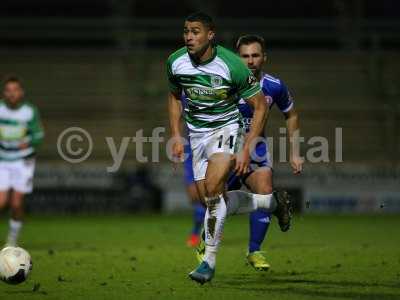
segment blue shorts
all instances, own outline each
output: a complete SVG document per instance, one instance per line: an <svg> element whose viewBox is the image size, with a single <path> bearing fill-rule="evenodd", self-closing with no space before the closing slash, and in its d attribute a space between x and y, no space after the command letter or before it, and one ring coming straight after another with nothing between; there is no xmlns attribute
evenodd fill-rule
<svg viewBox="0 0 400 300"><path fill-rule="evenodd" d="M228 179L227 186L228 184L228 190L239 190L244 183L248 176L252 174L256 169L264 167L268 167L272 169L272 164L269 153L267 143L261 142L256 145L256 147L251 156L250 166L249 167L250 171L242 176L238 176L234 173L231 173Z"/></svg>

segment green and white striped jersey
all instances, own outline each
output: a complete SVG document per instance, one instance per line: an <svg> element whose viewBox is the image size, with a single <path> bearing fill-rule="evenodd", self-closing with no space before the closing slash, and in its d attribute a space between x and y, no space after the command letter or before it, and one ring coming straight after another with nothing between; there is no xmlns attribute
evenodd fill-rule
<svg viewBox="0 0 400 300"><path fill-rule="evenodd" d="M177 95L181 95L183 92L187 102L185 106L185 112L184 116L190 132L205 132L213 130L235 123L241 123L241 118L237 105L240 98L247 99L260 92L260 86L258 81L237 55L227 49L220 46L216 46L213 52L213 56L207 61L197 65L191 58L188 53L186 47L184 47L171 54L167 62L167 72L169 83L170 91Z"/></svg>
<svg viewBox="0 0 400 300"><path fill-rule="evenodd" d="M31 104L24 101L15 109L9 107L4 100L0 100L0 160L5 160L10 161L25 158L31 156L35 153L35 149L42 141L44 134L41 124L37 108ZM20 148L22 144L27 144L28 146L24 148Z"/></svg>

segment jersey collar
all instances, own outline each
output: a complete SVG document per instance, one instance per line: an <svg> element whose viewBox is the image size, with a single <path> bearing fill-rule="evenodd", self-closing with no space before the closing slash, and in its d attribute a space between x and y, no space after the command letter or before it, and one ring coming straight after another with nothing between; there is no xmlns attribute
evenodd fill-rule
<svg viewBox="0 0 400 300"><path fill-rule="evenodd" d="M262 71L261 70L260 77L260 81L259 81L261 85L263 84L265 73Z"/></svg>
<svg viewBox="0 0 400 300"><path fill-rule="evenodd" d="M4 99L3 101L8 109L15 110L17 110L24 105L25 101L26 100L20 100L19 104L18 102L17 105L13 106Z"/></svg>
<svg viewBox="0 0 400 300"><path fill-rule="evenodd" d="M213 52L212 50L212 56L210 58L203 62L198 62L194 61L190 55L189 56L191 61L194 66L200 66L205 65L209 63L215 59L217 55L217 47L218 46L214 45L212 47Z"/></svg>

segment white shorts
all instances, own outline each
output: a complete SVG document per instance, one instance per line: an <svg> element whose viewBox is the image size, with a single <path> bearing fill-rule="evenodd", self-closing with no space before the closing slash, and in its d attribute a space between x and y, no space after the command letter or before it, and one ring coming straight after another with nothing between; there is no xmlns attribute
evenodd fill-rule
<svg viewBox="0 0 400 300"><path fill-rule="evenodd" d="M0 161L0 191L6 191L10 189L23 193L31 193L33 189L33 177L35 166L35 159L20 159L22 160L10 161Z"/></svg>
<svg viewBox="0 0 400 300"><path fill-rule="evenodd" d="M242 149L244 137L244 130L237 124L232 124L213 131L201 133L190 133L190 141L193 157L193 166L194 180L197 181L205 179L209 158L216 153L222 153L233 154L237 153Z"/></svg>

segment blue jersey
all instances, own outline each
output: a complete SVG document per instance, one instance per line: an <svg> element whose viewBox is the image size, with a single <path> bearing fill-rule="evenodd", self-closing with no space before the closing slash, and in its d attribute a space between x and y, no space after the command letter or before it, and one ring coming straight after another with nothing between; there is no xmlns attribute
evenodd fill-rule
<svg viewBox="0 0 400 300"><path fill-rule="evenodd" d="M279 79L273 77L267 74L263 74L260 83L266 101L271 109L275 103L281 112L285 113L291 110L293 106L293 101L291 96L286 85ZM246 132L248 132L253 118L253 110L250 104L248 104L243 98L239 102L239 109L242 116Z"/></svg>
<svg viewBox="0 0 400 300"><path fill-rule="evenodd" d="M287 87L282 81L267 74L263 74L260 83L266 101L271 109L275 103L281 112L285 113L291 110L293 106L293 101ZM259 142L256 146L251 157L250 166L250 172L241 177L232 173L228 179L228 190L234 190L239 189L249 174L258 168L263 167L267 167L272 168L272 163L270 160L268 150L268 145L264 142ZM247 133L250 129L250 127L254 113L252 107L245 100L241 99L239 103L239 110L242 115L245 128Z"/></svg>

